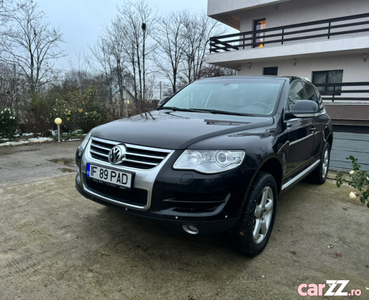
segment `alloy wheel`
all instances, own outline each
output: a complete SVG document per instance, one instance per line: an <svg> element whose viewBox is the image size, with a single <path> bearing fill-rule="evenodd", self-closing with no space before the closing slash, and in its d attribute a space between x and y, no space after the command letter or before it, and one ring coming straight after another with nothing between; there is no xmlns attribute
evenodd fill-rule
<svg viewBox="0 0 369 300"><path fill-rule="evenodd" d="M266 236L270 227L273 214L274 197L272 188L266 185L262 191L257 205L255 210L254 217L253 238L255 243L258 244L262 242Z"/></svg>
<svg viewBox="0 0 369 300"><path fill-rule="evenodd" d="M329 164L329 152L327 148L324 153L322 165L322 176L325 178L327 175Z"/></svg>

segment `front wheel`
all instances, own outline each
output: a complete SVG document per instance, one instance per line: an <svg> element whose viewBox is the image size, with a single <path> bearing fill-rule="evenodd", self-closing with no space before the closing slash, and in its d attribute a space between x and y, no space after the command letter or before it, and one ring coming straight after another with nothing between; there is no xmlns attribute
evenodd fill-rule
<svg viewBox="0 0 369 300"><path fill-rule="evenodd" d="M234 243L240 252L250 257L256 256L264 250L271 234L274 222L276 211L276 201L278 196L276 183L274 177L268 173L261 172L256 177L249 192L246 205L239 221L232 231L231 236Z"/></svg>

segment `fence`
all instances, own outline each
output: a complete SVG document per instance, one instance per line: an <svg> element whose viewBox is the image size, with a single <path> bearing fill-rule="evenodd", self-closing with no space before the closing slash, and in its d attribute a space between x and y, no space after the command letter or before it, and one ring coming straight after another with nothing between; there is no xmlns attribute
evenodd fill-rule
<svg viewBox="0 0 369 300"><path fill-rule="evenodd" d="M336 101L342 101L365 102L369 102L369 82L347 82L343 83L333 83L315 84L315 86L319 87L323 100L335 102Z"/></svg>
<svg viewBox="0 0 369 300"><path fill-rule="evenodd" d="M332 37L342 35L352 35L369 31L369 13L365 13L363 14L353 15L349 16L295 24L276 27L250 31L227 35L212 37L210 39L210 53L239 50L244 49L248 47L252 48L259 47L269 44L279 44L283 45L284 43L302 40L322 38L330 39Z"/></svg>

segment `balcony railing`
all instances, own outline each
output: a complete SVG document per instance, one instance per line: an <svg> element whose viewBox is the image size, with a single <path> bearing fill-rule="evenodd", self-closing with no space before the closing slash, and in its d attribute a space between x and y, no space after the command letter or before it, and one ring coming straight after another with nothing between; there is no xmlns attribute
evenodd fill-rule
<svg viewBox="0 0 369 300"><path fill-rule="evenodd" d="M347 82L343 83L335 83L315 84L316 87L320 88L320 92L323 100L327 101L331 101L333 102L338 101L365 102L369 102L369 82Z"/></svg>
<svg viewBox="0 0 369 300"><path fill-rule="evenodd" d="M269 44L283 44L300 40L319 39L330 39L331 37L343 35L352 35L369 31L369 13L362 14L354 15L349 16L302 23L263 29L221 36L211 37L210 40L210 53L214 53L227 51L231 51L249 48L263 47Z"/></svg>

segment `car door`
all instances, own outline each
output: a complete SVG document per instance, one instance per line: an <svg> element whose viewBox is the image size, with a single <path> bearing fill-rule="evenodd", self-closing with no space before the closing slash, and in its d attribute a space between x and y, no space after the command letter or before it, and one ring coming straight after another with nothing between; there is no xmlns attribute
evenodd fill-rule
<svg viewBox="0 0 369 300"><path fill-rule="evenodd" d="M325 112L323 103L319 92L316 87L311 84L307 82L305 84L305 88L307 99L317 102L320 109L320 114L312 119L314 127L312 131L314 134L314 140L312 152L312 157L319 158L319 154L320 154L324 145L325 137L325 131L329 124L330 120L328 116Z"/></svg>
<svg viewBox="0 0 369 300"><path fill-rule="evenodd" d="M299 172L307 166L311 160L311 158L314 142L314 131L316 127L314 125L311 118L298 118L294 117L285 121L287 126L288 142L289 146L286 155L286 163L285 172L287 177L291 177L295 174ZM301 80L296 80L291 83L289 95L287 103L286 112L289 112L298 100L306 100L306 94L304 84Z"/></svg>

